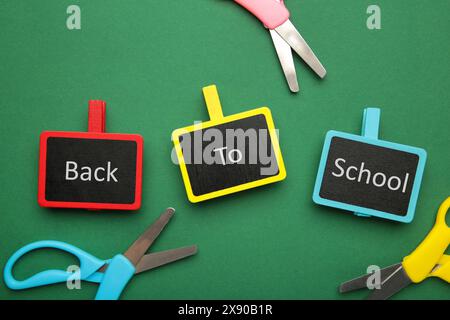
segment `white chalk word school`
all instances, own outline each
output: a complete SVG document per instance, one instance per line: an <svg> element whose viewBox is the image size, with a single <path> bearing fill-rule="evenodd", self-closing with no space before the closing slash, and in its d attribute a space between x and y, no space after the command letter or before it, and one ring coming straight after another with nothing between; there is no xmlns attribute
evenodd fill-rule
<svg viewBox="0 0 450 320"><path fill-rule="evenodd" d="M354 181L358 183L364 183L368 185L371 184L376 187L380 188L385 187L392 191L396 191L401 190L402 194L406 192L407 187L410 174L407 173L401 178L397 176L389 176L381 172L377 172L373 173L370 169L365 169L365 163L362 161L359 167L351 165L345 168L346 160L342 158L338 158L335 162L335 166L338 173L332 171L332 175L339 178L343 177L344 178L350 181Z"/></svg>

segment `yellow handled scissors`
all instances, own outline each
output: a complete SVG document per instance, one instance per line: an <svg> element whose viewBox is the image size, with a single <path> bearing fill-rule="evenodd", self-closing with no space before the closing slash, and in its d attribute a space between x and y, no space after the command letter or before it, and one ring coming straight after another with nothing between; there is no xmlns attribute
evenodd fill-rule
<svg viewBox="0 0 450 320"><path fill-rule="evenodd" d="M382 300L387 299L405 287L412 283L419 283L429 277L439 277L450 284L450 255L444 254L450 243L450 229L446 222L446 215L450 207L450 197L448 197L441 205L438 211L435 225L419 246L409 255L404 258L402 262L380 270L380 282L378 288L377 286L367 298L371 300ZM368 288L368 280L374 274L368 274L341 284L339 289L341 293L357 290L357 289Z"/></svg>

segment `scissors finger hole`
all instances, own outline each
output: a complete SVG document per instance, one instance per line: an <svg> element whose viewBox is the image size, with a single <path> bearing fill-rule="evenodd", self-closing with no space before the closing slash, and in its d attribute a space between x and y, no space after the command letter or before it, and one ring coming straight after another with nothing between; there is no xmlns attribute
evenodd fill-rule
<svg viewBox="0 0 450 320"><path fill-rule="evenodd" d="M447 208L447 211L446 211L444 220L448 228L449 227L450 229L450 215L448 214L450 210L450 208Z"/></svg>
<svg viewBox="0 0 450 320"><path fill-rule="evenodd" d="M34 250L29 252L25 255L19 258L12 269L16 279L20 281L21 280L26 279L42 271L51 269L55 269L67 271L70 266L79 266L79 262L77 258L69 253L57 249L43 248L44 249Z"/></svg>

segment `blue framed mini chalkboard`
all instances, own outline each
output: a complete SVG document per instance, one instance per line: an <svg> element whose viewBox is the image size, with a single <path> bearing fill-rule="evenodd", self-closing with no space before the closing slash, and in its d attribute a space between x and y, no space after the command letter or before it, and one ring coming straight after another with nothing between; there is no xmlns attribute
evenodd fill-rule
<svg viewBox="0 0 450 320"><path fill-rule="evenodd" d="M313 194L313 201L318 204L337 208L354 212L357 216L373 216L408 223L413 219L427 156L425 149L399 144L378 139L378 133L380 114L380 108L368 108L364 110L362 135L356 135L332 130L327 133L323 149Z"/></svg>

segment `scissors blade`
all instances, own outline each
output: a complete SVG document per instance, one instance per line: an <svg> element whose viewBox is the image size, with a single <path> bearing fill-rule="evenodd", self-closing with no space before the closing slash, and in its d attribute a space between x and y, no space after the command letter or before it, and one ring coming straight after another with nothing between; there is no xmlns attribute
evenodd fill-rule
<svg viewBox="0 0 450 320"><path fill-rule="evenodd" d="M136 267L136 274L156 268L160 266L168 264L196 254L197 252L197 245L186 247L170 250L144 255L139 262Z"/></svg>
<svg viewBox="0 0 450 320"><path fill-rule="evenodd" d="M291 48L289 44L285 42L277 32L273 30L269 30L281 65L286 79L289 87L292 92L299 92L299 86L297 81L297 77L294 63Z"/></svg>
<svg viewBox="0 0 450 320"><path fill-rule="evenodd" d="M367 289L368 288L367 283L367 279L368 281L369 277L373 276L373 273L369 273L354 279L348 281L341 284L339 288L339 293L344 293L353 291L365 288ZM383 282L393 273L400 267L401 267L401 263L398 263L384 268L380 270L380 278L381 282Z"/></svg>
<svg viewBox="0 0 450 320"><path fill-rule="evenodd" d="M382 282L380 289L374 289L371 294L367 298L367 300L385 300L398 292L407 286L412 283L411 279L409 278L404 270L401 264L389 277Z"/></svg>
<svg viewBox="0 0 450 320"><path fill-rule="evenodd" d="M167 208L165 212L159 217L157 221L152 224L129 248L124 254L134 266L137 266L139 262L144 255L148 249L153 243L155 239L156 239L172 217L176 209L171 208Z"/></svg>
<svg viewBox="0 0 450 320"><path fill-rule="evenodd" d="M314 53L289 19L279 26L274 29L292 48L314 71L316 74L322 78L326 75L326 71Z"/></svg>

